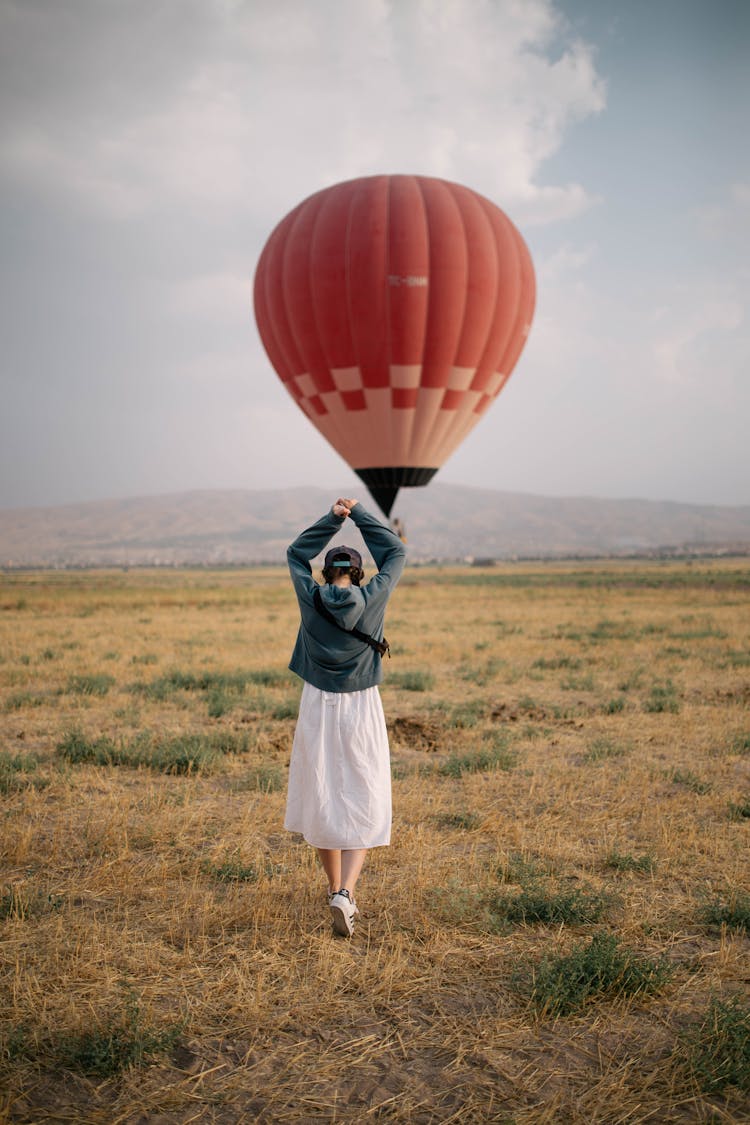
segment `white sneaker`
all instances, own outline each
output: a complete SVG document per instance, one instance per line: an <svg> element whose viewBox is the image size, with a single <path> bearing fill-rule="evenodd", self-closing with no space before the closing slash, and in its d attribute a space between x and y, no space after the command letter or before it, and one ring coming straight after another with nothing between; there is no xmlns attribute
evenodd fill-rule
<svg viewBox="0 0 750 1125"><path fill-rule="evenodd" d="M343 937L349 937L353 934L355 916L359 913L355 903L351 898L348 890L343 889L330 897L329 905L332 916L334 932Z"/></svg>

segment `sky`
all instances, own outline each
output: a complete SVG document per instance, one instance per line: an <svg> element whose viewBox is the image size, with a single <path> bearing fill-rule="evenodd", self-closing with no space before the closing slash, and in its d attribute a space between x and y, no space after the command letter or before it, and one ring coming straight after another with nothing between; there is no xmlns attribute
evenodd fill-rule
<svg viewBox="0 0 750 1125"><path fill-rule="evenodd" d="M555 496L633 497L729 505L750 503L750 65L750 4L742 0L164 0L0 0L0 507L39 506L198 489L290 488L315 483L342 495L362 485L288 397L263 351L252 315L252 280L260 251L276 223L304 197L337 181L384 171L434 175L468 185L502 207L522 232L534 259L539 297L529 340L507 387L436 478L446 482Z"/></svg>

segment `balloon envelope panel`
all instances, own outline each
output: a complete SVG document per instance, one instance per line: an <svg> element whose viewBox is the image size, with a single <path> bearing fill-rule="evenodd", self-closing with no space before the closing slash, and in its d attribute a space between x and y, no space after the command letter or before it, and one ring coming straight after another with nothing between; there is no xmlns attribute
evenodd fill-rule
<svg viewBox="0 0 750 1125"><path fill-rule="evenodd" d="M534 268L522 237L503 211L480 195L461 185L430 177L382 175L348 181L313 194L285 217L272 233L260 257L255 278L255 311L260 335L273 366L299 407L367 484L367 475L377 472L381 487L395 487L426 482L461 442L504 386L527 338L535 301Z"/></svg>

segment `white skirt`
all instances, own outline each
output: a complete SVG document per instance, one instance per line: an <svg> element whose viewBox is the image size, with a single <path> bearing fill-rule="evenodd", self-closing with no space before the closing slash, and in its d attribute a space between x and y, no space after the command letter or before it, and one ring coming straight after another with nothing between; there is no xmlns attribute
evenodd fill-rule
<svg viewBox="0 0 750 1125"><path fill-rule="evenodd" d="M284 828L302 834L310 845L326 849L352 849L384 846L390 843L392 807L389 745L382 704L377 686L360 691L337 693L325 692L305 682L302 693L290 764L287 804Z"/></svg>

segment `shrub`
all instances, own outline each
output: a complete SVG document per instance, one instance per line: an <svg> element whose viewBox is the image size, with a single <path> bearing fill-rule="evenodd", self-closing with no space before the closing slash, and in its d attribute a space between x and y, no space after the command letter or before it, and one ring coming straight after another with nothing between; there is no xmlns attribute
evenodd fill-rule
<svg viewBox="0 0 750 1125"><path fill-rule="evenodd" d="M715 997L711 1001L708 1012L700 1025L687 1032L683 1041L687 1064L703 1091L710 1094L723 1092L727 1086L733 1086L745 1092L750 1091L750 1009L737 997L724 1002Z"/></svg>
<svg viewBox="0 0 750 1125"><path fill-rule="evenodd" d="M102 1026L57 1035L53 1044L53 1052L62 1065L77 1071L102 1077L112 1077L130 1068L139 1067L175 1045L184 1027L180 1023L160 1032L144 1027L137 1000L129 995L122 1015L110 1017Z"/></svg>
<svg viewBox="0 0 750 1125"><path fill-rule="evenodd" d="M700 911L703 921L710 925L717 926L725 926L729 929L744 932L750 932L750 895L738 891L732 894L727 901L717 898L710 902L704 903Z"/></svg>
<svg viewBox="0 0 750 1125"><path fill-rule="evenodd" d="M539 922L545 924L567 924L571 925L591 923L599 920L608 904L606 897L584 888L577 888L549 891L538 884L533 883L524 887L520 895L514 897L496 896L491 904L492 913L511 923L524 923Z"/></svg>
<svg viewBox="0 0 750 1125"><path fill-rule="evenodd" d="M78 731L69 731L57 745L56 750L65 760L72 764L91 762L100 765L111 764L117 751L114 741L105 735L95 739L90 739Z"/></svg>
<svg viewBox="0 0 750 1125"><path fill-rule="evenodd" d="M501 881L510 884L524 884L532 882L540 877L551 873L550 865L536 857L513 852L501 864L497 870L497 874Z"/></svg>
<svg viewBox="0 0 750 1125"><path fill-rule="evenodd" d="M576 945L568 955L545 957L532 972L530 998L541 1014L552 1016L565 1016L600 998L616 998L657 992L672 976L672 968L664 958L656 960L640 956L631 950L620 948L617 938L612 934L600 933L594 936L588 945Z"/></svg>

